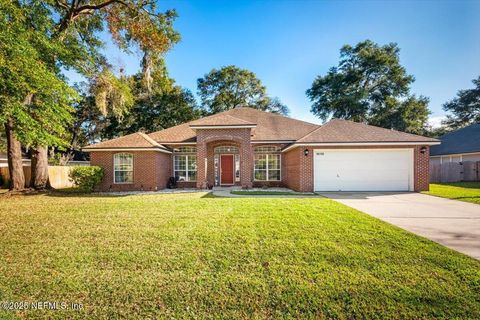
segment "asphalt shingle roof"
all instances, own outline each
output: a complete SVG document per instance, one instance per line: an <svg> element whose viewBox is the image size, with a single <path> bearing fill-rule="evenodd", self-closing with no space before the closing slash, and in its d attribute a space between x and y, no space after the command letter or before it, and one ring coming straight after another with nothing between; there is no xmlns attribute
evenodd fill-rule
<svg viewBox="0 0 480 320"><path fill-rule="evenodd" d="M89 146L85 149L108 148L157 148L168 149L161 144L196 142L195 126L256 125L252 130L252 141L284 141L300 143L371 142L435 142L439 140L377 127L345 120L334 119L322 126L294 119L277 114L266 112L251 108L243 107L234 109L163 130L151 133L147 135L139 132Z"/></svg>
<svg viewBox="0 0 480 320"><path fill-rule="evenodd" d="M449 133L441 137L440 136L441 143L440 145L432 146L430 150L430 155L439 155L454 154L465 153L480 152L480 122L455 131Z"/></svg>
<svg viewBox="0 0 480 320"><path fill-rule="evenodd" d="M196 142L196 132L189 126L214 125L239 125L256 124L256 128L252 128L252 141L259 141L277 140L288 141L295 141L319 127L318 125L294 119L280 115L246 107L240 107L207 117L163 130L148 134L151 138L160 143L185 142Z"/></svg>
<svg viewBox="0 0 480 320"><path fill-rule="evenodd" d="M255 123L238 118L224 113L214 115L210 116L193 121L189 122L190 127L199 126L227 126L250 125L255 125Z"/></svg>
<svg viewBox="0 0 480 320"><path fill-rule="evenodd" d="M108 140L85 147L85 149L102 149L109 148L107 149L124 148L144 148L161 149L168 150L166 148L157 142L147 135L141 132L137 132L132 134L127 135L114 139Z"/></svg>
<svg viewBox="0 0 480 320"><path fill-rule="evenodd" d="M392 142L437 142L438 140L431 138L383 128L346 120L336 119L332 119L324 125L307 135L298 140L297 143L343 143Z"/></svg>

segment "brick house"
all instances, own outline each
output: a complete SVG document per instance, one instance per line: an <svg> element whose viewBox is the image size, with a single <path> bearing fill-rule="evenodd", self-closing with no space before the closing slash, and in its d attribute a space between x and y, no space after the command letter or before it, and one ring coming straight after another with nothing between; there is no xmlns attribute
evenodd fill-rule
<svg viewBox="0 0 480 320"><path fill-rule="evenodd" d="M166 188L169 177L176 177L178 187L191 188L205 188L215 186L241 186L245 188L271 186L281 186L304 192L321 191L418 191L429 190L429 146L439 144L438 140L334 118L322 126L245 107L231 110L149 134L139 132L88 146L82 150L90 152L91 164L103 167L106 174L99 188L103 191L158 190Z"/></svg>

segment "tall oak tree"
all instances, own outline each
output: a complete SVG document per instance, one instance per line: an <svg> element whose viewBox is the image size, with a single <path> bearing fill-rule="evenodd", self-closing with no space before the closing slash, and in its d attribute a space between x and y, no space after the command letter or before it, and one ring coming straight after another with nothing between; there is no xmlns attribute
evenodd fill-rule
<svg viewBox="0 0 480 320"><path fill-rule="evenodd" d="M368 40L359 43L355 46L346 45L340 49L340 61L338 66L331 68L326 75L317 77L310 88L305 92L312 103L311 112L323 120L327 120L331 117L346 119L413 133L421 134L425 131L429 114L428 105L428 98L410 94L410 85L414 82L414 77L407 74L406 70L400 63L398 46L394 43L381 46Z"/></svg>
<svg viewBox="0 0 480 320"><path fill-rule="evenodd" d="M118 47L128 52L135 47L149 53L149 57L160 55L167 51L179 38L172 25L176 15L175 11L157 12L155 2L146 0L113 0L91 1L65 0L33 1L13 1L9 11L2 16L2 24L9 25L12 20L16 22L8 33L1 29L2 37L25 35L26 39L24 45L34 53L35 60L44 66L46 71L63 81L61 70L72 68L86 76L92 78L112 80L112 86L107 82L102 82L99 101L105 101L114 92L116 81L111 77L101 76L107 61L100 53L101 46L100 35L105 29L109 31ZM2 112L2 120L7 132L12 184L13 189L23 189L23 172L21 166L20 141L34 146L36 156L32 168L34 187L45 188L48 176L46 145L55 145L54 141L40 137L48 137L48 129L39 124L43 123L42 118L46 115L66 114L71 111L70 106L57 103L57 108L63 107L60 113L54 111L51 103L45 103L46 99L40 99L43 91L25 86L26 90L19 92L19 97L23 96L23 101L17 98L14 103L1 103L12 111L14 105L27 114L34 105L39 111L28 114L33 121L28 129L41 138L21 139L25 132L25 127L20 126L22 119L17 112ZM22 78L23 69L8 68L2 75L8 78ZM3 97L8 97L12 86L1 88ZM144 56L144 70L147 79L149 58ZM11 41L12 49L22 52L23 48ZM4 46L2 54L3 58L8 59L8 46ZM65 141L62 137L54 133L52 137ZM68 94L61 94L62 99L70 98ZM69 121L64 118L63 127L67 126ZM31 42L31 38L40 40ZM105 102L105 106L113 103ZM2 8L7 5L2 2ZM124 107L129 104L121 103Z"/></svg>

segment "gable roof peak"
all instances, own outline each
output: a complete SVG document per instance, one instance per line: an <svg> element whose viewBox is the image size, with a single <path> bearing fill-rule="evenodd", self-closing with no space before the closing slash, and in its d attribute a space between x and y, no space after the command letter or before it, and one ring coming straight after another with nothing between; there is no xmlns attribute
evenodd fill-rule
<svg viewBox="0 0 480 320"><path fill-rule="evenodd" d="M89 145L83 148L84 150L109 149L135 148L139 148L158 149L167 150L164 146L160 144L144 133L140 132L136 132L127 135L104 141Z"/></svg>
<svg viewBox="0 0 480 320"><path fill-rule="evenodd" d="M189 122L189 127L208 126L249 126L256 125L256 123L238 118L224 112L196 120Z"/></svg>
<svg viewBox="0 0 480 320"><path fill-rule="evenodd" d="M135 133L139 135L143 138L148 142L154 146L160 147L164 147L162 146L146 134L147 133L141 132L137 132Z"/></svg>

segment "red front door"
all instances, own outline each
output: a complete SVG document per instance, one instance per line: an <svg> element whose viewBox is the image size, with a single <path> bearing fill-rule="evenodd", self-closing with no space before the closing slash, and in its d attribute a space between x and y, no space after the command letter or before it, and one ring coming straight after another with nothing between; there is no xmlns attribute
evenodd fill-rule
<svg viewBox="0 0 480 320"><path fill-rule="evenodd" d="M220 169L221 169L220 182L221 185L233 185L234 183L234 156L232 155L221 155L220 158L221 158Z"/></svg>

